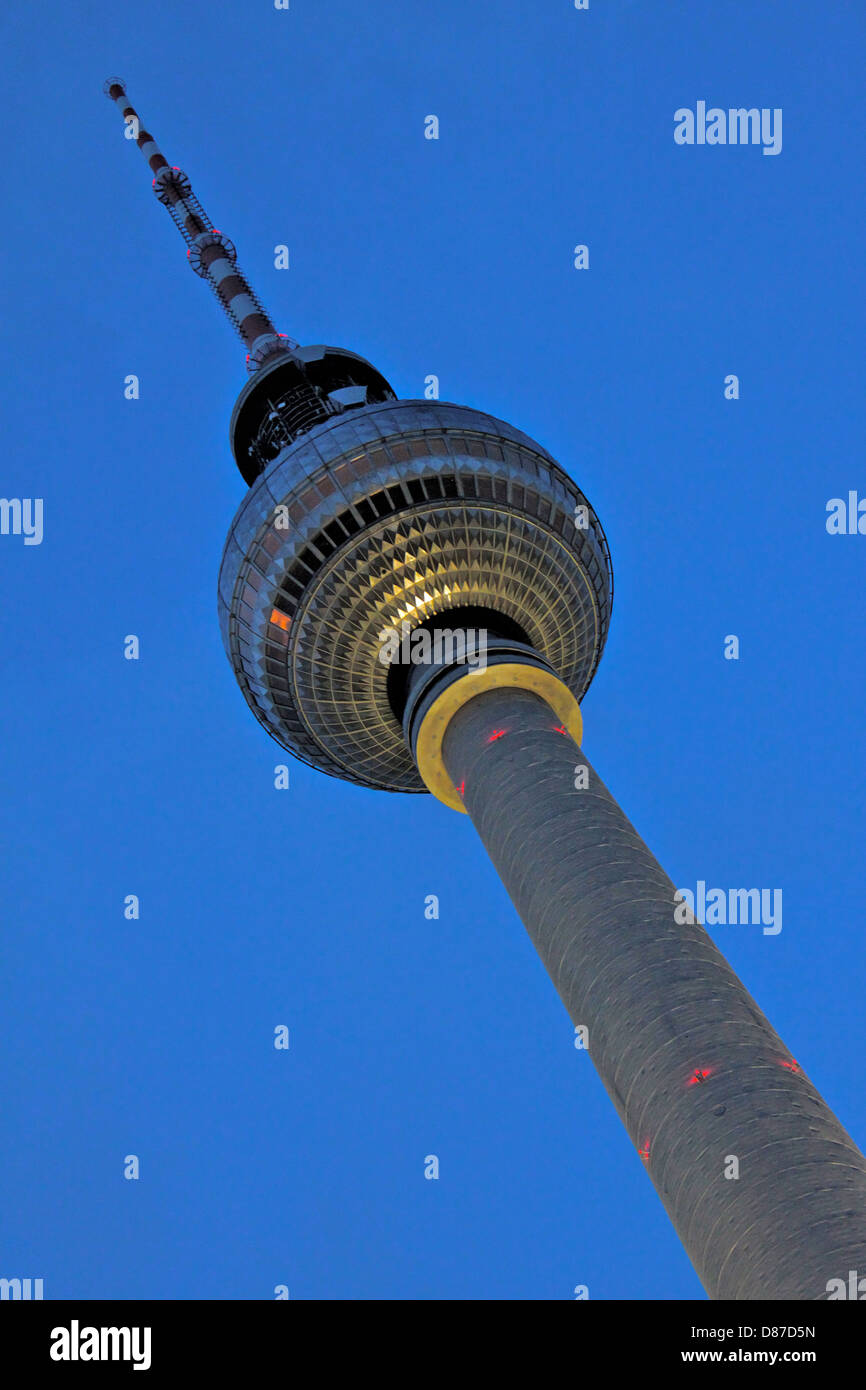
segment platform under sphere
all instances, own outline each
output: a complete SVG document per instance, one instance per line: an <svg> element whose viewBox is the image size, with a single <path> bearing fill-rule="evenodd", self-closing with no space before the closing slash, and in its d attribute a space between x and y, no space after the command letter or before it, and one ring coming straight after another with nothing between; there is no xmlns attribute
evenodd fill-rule
<svg viewBox="0 0 866 1390"><path fill-rule="evenodd" d="M222 636L239 684L256 717L279 744L318 769L362 785L396 791L425 791L389 697L388 668L380 659L383 630L417 625L456 609L475 609L503 615L551 665L579 701L590 683L606 640L613 592L609 554L603 530L585 496L545 449L511 426L478 410L434 401L376 404L346 413L311 430L281 453L251 487L236 515L224 551L218 584Z"/></svg>

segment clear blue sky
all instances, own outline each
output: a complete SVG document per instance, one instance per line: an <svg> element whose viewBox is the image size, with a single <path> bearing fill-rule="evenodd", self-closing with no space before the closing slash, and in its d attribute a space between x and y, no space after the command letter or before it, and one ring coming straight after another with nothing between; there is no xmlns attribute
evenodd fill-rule
<svg viewBox="0 0 866 1390"><path fill-rule="evenodd" d="M586 752L677 884L782 888L783 932L719 926L713 936L856 1140L865 1143L863 836L864 537L827 536L826 501L866 485L863 463L863 7L855 3L592 0L586 13L566 1L293 0L287 13L262 0L8 7L0 23L4 111L4 446L0 495L45 499L42 546L0 535L0 652L3 664L2 1276L44 1277L46 1297L270 1298L281 1283L297 1298L544 1298L689 1298L703 1293L634 1150L469 823L430 799L366 792L293 764L290 791L272 786L281 753L250 716L221 647L215 588L223 540L244 489L226 443L229 412L245 377L242 346L197 277L101 82L118 73L172 163L183 166L283 331L362 352L409 398L437 373L443 398L481 407L534 435L573 475L598 509L611 545L617 587L609 645L584 706ZM783 108L783 152L675 145L673 111L696 104ZM589 244L590 271L573 270L574 244ZM141 661L123 660L125 634L140 636ZM725 635L740 636L740 661L723 660ZM140 895L140 921L124 920L124 896ZM290 246L291 270L273 268L275 244ZM741 400L723 399L726 374L740 376ZM123 1179L125 1155L140 1156L140 1181ZM441 897L440 921L424 920L427 893ZM140 376L140 400L123 399L126 374ZM291 1028L289 1052L272 1047L277 1024ZM440 116L439 142L422 138L429 113ZM440 1156L440 1181L423 1178L428 1153Z"/></svg>

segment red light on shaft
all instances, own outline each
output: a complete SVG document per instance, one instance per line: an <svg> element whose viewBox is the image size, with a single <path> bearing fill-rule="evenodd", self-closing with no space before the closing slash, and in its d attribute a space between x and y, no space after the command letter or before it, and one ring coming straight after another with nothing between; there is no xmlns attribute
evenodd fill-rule
<svg viewBox="0 0 866 1390"><path fill-rule="evenodd" d="M691 1085L703 1083L711 1074L710 1068L697 1068L689 1078L688 1085Z"/></svg>

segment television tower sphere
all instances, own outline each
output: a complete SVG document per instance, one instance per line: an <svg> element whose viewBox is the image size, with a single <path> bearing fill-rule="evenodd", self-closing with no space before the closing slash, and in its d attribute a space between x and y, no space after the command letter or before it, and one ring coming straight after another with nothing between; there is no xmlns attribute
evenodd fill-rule
<svg viewBox="0 0 866 1390"><path fill-rule="evenodd" d="M223 639L239 684L253 712L274 739L311 766L362 785L391 791L422 792L425 786L402 730L408 668L382 657L385 634L404 636L426 625L484 632L531 648L574 697L561 697L563 723L572 726L603 650L610 619L612 588L610 557L601 524L581 491L544 449L517 429L477 410L433 400L385 401L345 405L266 461L237 511L224 550L219 581L219 607ZM288 408L265 380L255 438L273 439ZM231 424L237 462L248 464L252 432L243 393ZM301 349L321 361L337 349ZM443 799L463 810L449 785Z"/></svg>

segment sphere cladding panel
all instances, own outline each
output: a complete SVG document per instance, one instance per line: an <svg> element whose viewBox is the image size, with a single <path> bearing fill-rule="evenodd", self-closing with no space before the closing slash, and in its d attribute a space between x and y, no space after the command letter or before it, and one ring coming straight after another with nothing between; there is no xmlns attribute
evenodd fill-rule
<svg viewBox="0 0 866 1390"><path fill-rule="evenodd" d="M602 528L583 494L546 451L512 426L468 407L427 401L380 404L349 412L319 426L282 453L250 489L236 514L223 555L219 585L220 622L226 649L247 702L270 735L304 762L361 785L400 791L425 791L388 700L387 667L379 659L382 630L416 624L457 607L482 607L511 616L580 700L592 677L607 636L612 589L609 555ZM575 506L588 508L588 528L575 525Z"/></svg>

